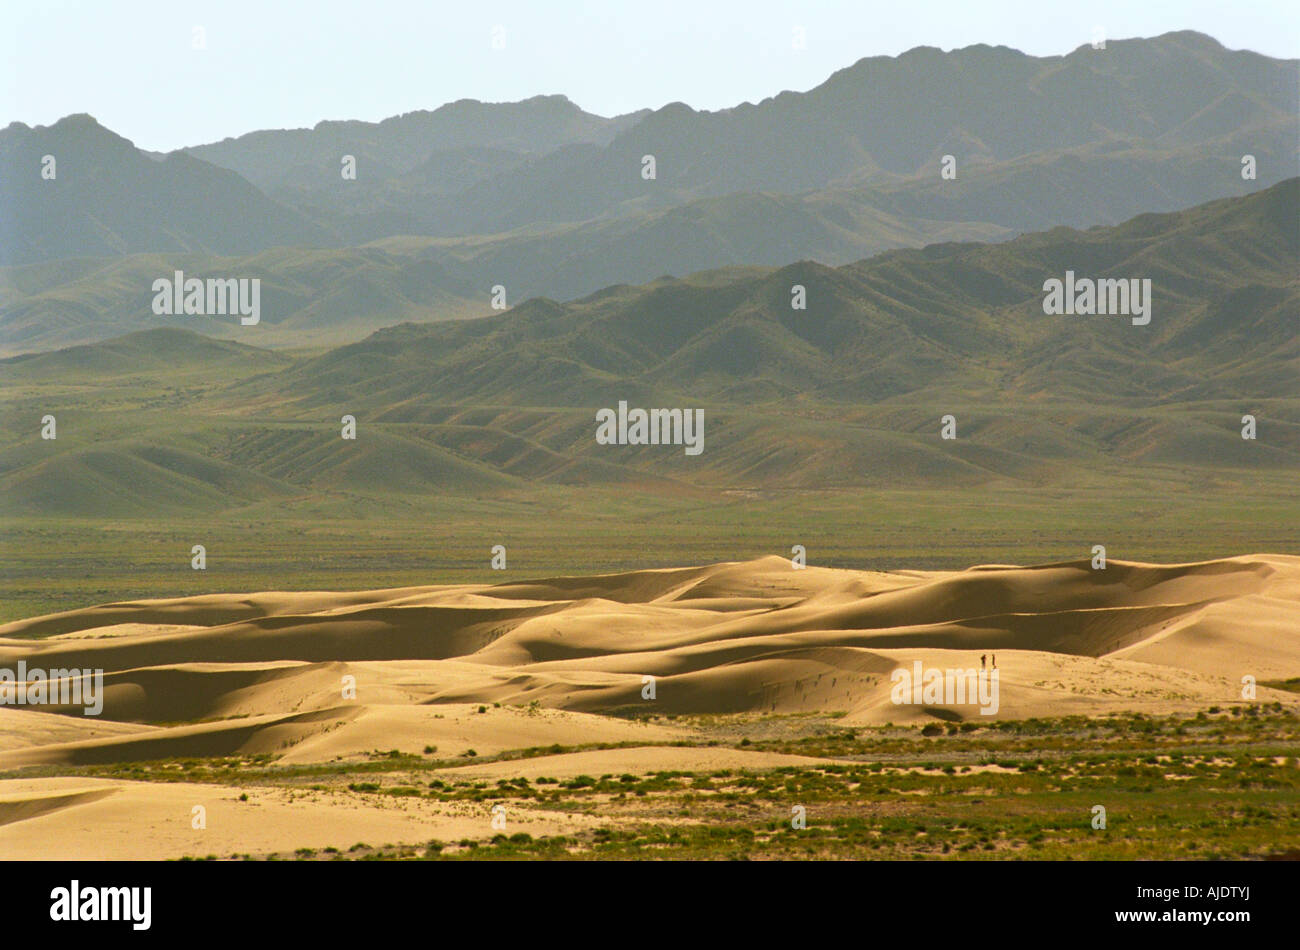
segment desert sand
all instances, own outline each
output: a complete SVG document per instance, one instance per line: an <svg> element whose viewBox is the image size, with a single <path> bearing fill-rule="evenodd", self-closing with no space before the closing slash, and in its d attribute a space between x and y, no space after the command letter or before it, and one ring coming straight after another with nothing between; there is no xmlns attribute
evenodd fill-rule
<svg viewBox="0 0 1300 950"><path fill-rule="evenodd" d="M20 777L0 781L0 853L9 856L165 856L349 845L354 842L491 834L482 817L421 800L366 807L335 793L252 789L246 803L229 787L46 775L57 768L158 759L264 755L283 765L364 761L388 750L467 762L444 769L449 777L484 779L727 768L768 768L799 763L799 757L677 745L692 734L678 715L836 713L846 725L984 718L971 703L900 705L891 700L893 670L913 667L979 669L981 654L997 653L1000 693L996 719L1139 711L1164 714L1242 702L1242 677L1263 681L1300 676L1300 557L1252 555L1199 563L1160 565L1114 561L1096 571L1086 561L1027 567L994 565L953 572L875 572L794 566L784 558L595 576L354 592L263 592L109 604L0 625L0 667L103 669L103 714L88 718L78 708L0 706L0 768ZM575 826L590 816L532 812L526 829L536 834ZM470 757L559 744L568 750L518 761L474 763ZM209 806L211 835L197 847L188 817L193 804ZM1300 695L1260 686L1258 700L1296 705Z"/></svg>

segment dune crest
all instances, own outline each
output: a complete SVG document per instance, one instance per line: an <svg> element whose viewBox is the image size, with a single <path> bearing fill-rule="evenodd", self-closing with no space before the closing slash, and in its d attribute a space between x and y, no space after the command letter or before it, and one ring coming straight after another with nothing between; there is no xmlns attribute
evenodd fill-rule
<svg viewBox="0 0 1300 950"><path fill-rule="evenodd" d="M1300 557L1255 555L1170 566L1114 561L1101 571L1084 561L1021 567L989 564L954 572L874 572L810 567L796 571L785 558L603 575L377 591L232 594L110 604L0 626L0 667L105 669L103 713L86 722L77 708L5 709L0 766L262 753L298 762L353 757L381 747L416 753L429 743L455 753L558 743L669 742L681 733L642 721L652 715L835 712L859 723L984 716L968 703L899 704L891 699L891 673L918 662L937 669L979 669L982 654L998 654L1001 696L996 717L1177 709L1240 701L1243 675L1262 681L1300 676ZM1259 688L1271 700L1295 702L1294 694Z"/></svg>

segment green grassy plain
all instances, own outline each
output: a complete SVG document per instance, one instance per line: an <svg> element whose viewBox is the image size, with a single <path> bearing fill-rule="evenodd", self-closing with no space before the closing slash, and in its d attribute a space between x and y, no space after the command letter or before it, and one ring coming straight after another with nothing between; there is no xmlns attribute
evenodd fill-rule
<svg viewBox="0 0 1300 950"><path fill-rule="evenodd" d="M350 494L286 500L204 517L7 519L0 527L0 621L121 600L252 590L357 589L451 583L488 583L551 575L600 573L782 555L802 543L812 564L857 569L960 569L979 563L1042 563L1091 557L1092 544L1105 544L1109 558L1169 563L1258 552L1299 553L1300 500L1281 477L1250 494L1179 495L1134 483L1123 495L1102 487L1078 491L1000 489L864 491L754 491L703 499L551 486L517 497L404 496L399 498ZM207 548L207 570L192 570L189 551L197 543ZM491 547L506 545L507 571L491 570Z"/></svg>

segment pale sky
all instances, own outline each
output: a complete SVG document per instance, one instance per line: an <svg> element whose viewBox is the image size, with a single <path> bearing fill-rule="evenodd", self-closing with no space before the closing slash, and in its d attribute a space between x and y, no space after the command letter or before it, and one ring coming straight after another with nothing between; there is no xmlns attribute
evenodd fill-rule
<svg viewBox="0 0 1300 950"><path fill-rule="evenodd" d="M322 119L378 119L463 98L508 102L540 94L564 94L586 110L607 116L679 100L710 111L818 85L831 73L869 55L895 55L920 44L949 49L980 43L1009 46L1036 55L1060 55L1091 41L1095 28L1114 40L1191 28L1211 35L1228 47L1300 59L1300 2L1288 0L1231 3L1220 0L1066 3L1049 0L890 0L716 0L651 0L607 2L479 0L453 3L395 0L280 2L276 0L127 0L104 2L0 0L0 123L48 124L67 114L86 112L143 148L162 151L264 128L310 127ZM503 29L505 49L492 49L493 28ZM804 30L806 49L793 49L795 27ZM202 28L207 48L194 49L195 27Z"/></svg>

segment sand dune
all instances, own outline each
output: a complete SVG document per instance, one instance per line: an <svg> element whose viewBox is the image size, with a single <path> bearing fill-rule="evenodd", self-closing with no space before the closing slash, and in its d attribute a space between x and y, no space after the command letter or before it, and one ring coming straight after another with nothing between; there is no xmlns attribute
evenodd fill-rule
<svg viewBox="0 0 1300 950"><path fill-rule="evenodd" d="M684 739L684 732L650 724L560 710L489 709L480 714L476 705L365 706L353 704L289 715L261 715L205 723L167 726L65 742L27 743L27 747L0 752L0 768L67 763L80 765L160 759L269 754L285 764L363 759L395 750L406 755L421 755L431 745L440 759L468 755L495 755L509 750L557 745L669 742Z"/></svg>
<svg viewBox="0 0 1300 950"><path fill-rule="evenodd" d="M333 847L344 851L358 842L378 846L389 843L488 837L494 833L489 807L482 803L445 803L413 798L369 798L363 804L345 792L230 787L198 783L139 782L65 777L0 781L0 853L12 860L61 859L117 859L138 860L213 855L220 857ZM540 835L564 833L610 821L589 816L534 809L512 811L507 830ZM194 828L194 807L204 808L203 827Z"/></svg>
<svg viewBox="0 0 1300 950"><path fill-rule="evenodd" d="M642 721L646 715L841 712L849 722L899 722L931 717L979 719L992 711L968 701L899 705L891 700L892 672L919 662L936 669L978 668L981 653L999 655L999 718L1124 710L1172 711L1240 701L1243 675L1266 681L1300 675L1300 557L1255 555L1192 564L1156 565L1112 561L1100 572L1083 562L1024 567L985 565L958 572L871 572L793 567L782 557L702 567L502 583L335 593L254 593L110 604L0 626L0 667L104 669L103 714L85 718L78 707L0 708L0 767L261 753L292 763L353 758L392 748L411 755L435 745L439 756L482 755L529 746L670 742L682 731ZM1295 695L1261 688L1260 698L1294 703Z"/></svg>
<svg viewBox="0 0 1300 950"><path fill-rule="evenodd" d="M1300 675L1300 557L1258 555L1176 566L1113 562L1100 572L1086 562L1025 567L987 564L961 572L797 570L781 558L689 568L504 583L349 592L231 594L103 605L0 626L0 668L103 670L102 712L90 717L77 705L0 706L0 770L69 768L177 759L262 756L276 765L354 768L381 759L457 782L773 768L819 764L822 760L701 744L692 722L664 718L695 714L829 714L843 725L1017 718L1138 711L1162 715L1241 703L1243 675L1262 681ZM190 782L129 781L69 776L0 779L0 852L11 857L149 858L241 853L493 836L488 803L349 793L345 778L328 785L239 788ZM903 671L979 669L981 655L997 653L996 705L970 694L898 704L893 677ZM605 816L536 807L513 816L510 832L570 834L611 820ZM1297 694L1259 687L1258 700L1300 705ZM190 826L195 805L206 808L207 828Z"/></svg>

